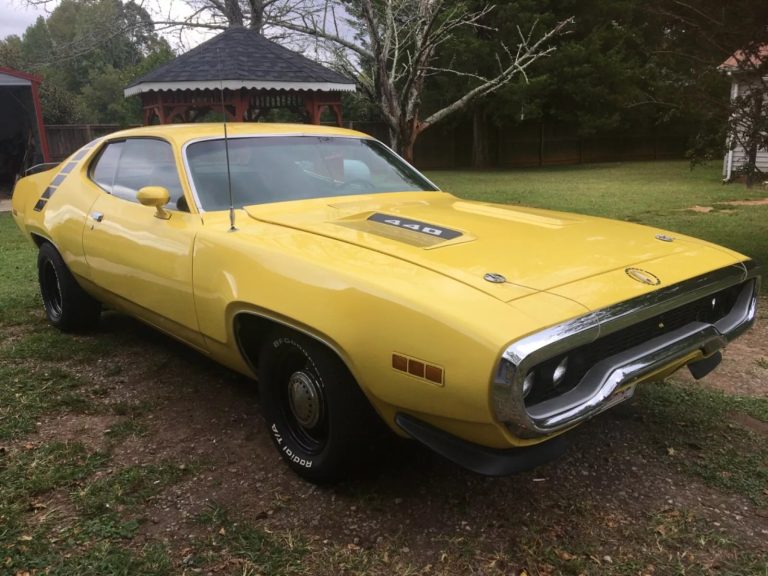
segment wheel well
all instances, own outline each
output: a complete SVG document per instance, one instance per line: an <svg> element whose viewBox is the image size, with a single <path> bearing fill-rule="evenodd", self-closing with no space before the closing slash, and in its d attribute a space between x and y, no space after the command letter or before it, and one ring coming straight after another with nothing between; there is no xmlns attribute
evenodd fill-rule
<svg viewBox="0 0 768 576"><path fill-rule="evenodd" d="M38 234L33 233L32 232L31 237L36 246L39 248L45 243L49 243L49 240L42 236Z"/></svg>
<svg viewBox="0 0 768 576"><path fill-rule="evenodd" d="M334 354L349 369L345 361L335 349L322 339L307 331L298 329L291 325L249 312L241 312L234 317L234 336L242 357L251 368L254 373L258 375L258 359L260 349L272 332L277 329L290 330L314 340Z"/></svg>
<svg viewBox="0 0 768 576"><path fill-rule="evenodd" d="M240 313L234 319L234 334L238 347L243 358L256 375L258 372L258 362L259 352L262 345L272 330L283 325L268 318L248 313Z"/></svg>

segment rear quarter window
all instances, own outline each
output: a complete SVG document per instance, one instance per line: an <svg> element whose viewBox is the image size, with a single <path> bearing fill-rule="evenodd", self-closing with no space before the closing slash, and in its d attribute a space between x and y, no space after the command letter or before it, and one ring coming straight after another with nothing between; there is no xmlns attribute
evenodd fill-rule
<svg viewBox="0 0 768 576"><path fill-rule="evenodd" d="M101 152L95 161L91 169L91 179L104 190L109 193L112 193L116 171L124 143L124 141L109 143Z"/></svg>

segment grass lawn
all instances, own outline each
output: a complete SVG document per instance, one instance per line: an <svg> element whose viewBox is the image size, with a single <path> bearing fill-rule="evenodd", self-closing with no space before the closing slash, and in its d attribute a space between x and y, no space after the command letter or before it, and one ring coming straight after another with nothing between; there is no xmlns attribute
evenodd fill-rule
<svg viewBox="0 0 768 576"><path fill-rule="evenodd" d="M0 574L66 576L211 574L218 575L506 575L523 573L533 576L710 574L768 576L768 391L735 395L711 386L675 381L644 386L633 402L607 412L574 431L571 451L563 459L510 478L488 479L470 474L415 446L394 445L372 476L330 488L311 487L286 470L273 450L251 383L147 328L114 313L106 313L96 333L72 336L58 333L46 323L37 291L34 247L22 238L8 213L0 216ZM581 212L646 223L706 238L768 262L768 206L727 206L726 201L765 198L766 190L720 185L716 166L690 171L682 161L550 168L509 172L433 172L428 175L444 189L466 198ZM725 373L740 381L768 381L768 343L747 334L743 365ZM692 205L715 207L709 214L687 211ZM766 323L765 298L760 321Z"/></svg>

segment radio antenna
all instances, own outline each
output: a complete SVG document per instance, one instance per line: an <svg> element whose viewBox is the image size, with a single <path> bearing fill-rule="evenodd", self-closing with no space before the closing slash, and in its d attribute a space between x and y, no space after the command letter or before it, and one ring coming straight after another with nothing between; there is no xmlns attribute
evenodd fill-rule
<svg viewBox="0 0 768 576"><path fill-rule="evenodd" d="M223 79L223 73L221 67L221 59L219 46L217 49L217 65L219 74L220 86L220 100L223 119L224 141L225 156L227 173L227 181L229 205L229 213L230 225L229 232L234 232L238 230L235 224L235 215L232 186L231 178L230 161L228 142L227 113L225 106Z"/></svg>

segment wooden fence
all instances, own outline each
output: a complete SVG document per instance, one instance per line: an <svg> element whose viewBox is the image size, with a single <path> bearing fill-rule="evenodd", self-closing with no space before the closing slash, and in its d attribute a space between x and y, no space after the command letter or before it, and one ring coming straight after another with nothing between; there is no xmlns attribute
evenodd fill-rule
<svg viewBox="0 0 768 576"><path fill-rule="evenodd" d="M63 160L76 150L94 139L124 128L118 125L96 124L90 124L88 125L46 125L45 128L48 139L50 156L52 162L57 162Z"/></svg>
<svg viewBox="0 0 768 576"><path fill-rule="evenodd" d="M671 133L614 135L598 135L590 137L581 137L566 130L545 130L536 125L520 125L509 127L486 127L485 134L488 155L486 167L494 169L587 163L675 159L683 158L687 145L687 139L685 135ZM415 164L421 169L463 169L473 167L473 126L468 122L451 125L433 127L422 134L415 145ZM386 127L379 123L350 122L349 127L371 134L387 143L388 137Z"/></svg>
<svg viewBox="0 0 768 576"><path fill-rule="evenodd" d="M510 127L489 127L485 130L488 152L488 168L504 169L509 168L569 164L682 158L686 148L686 137L668 133L653 134L608 135L589 137L579 137L555 126L545 130L538 123ZM437 126L421 134L415 148L415 165L422 169L462 169L473 167L473 128L470 122ZM46 127L52 161L60 161L89 141L123 128L116 125L50 125ZM378 122L353 122L344 123L349 127L369 134L385 142L389 140L386 125Z"/></svg>

